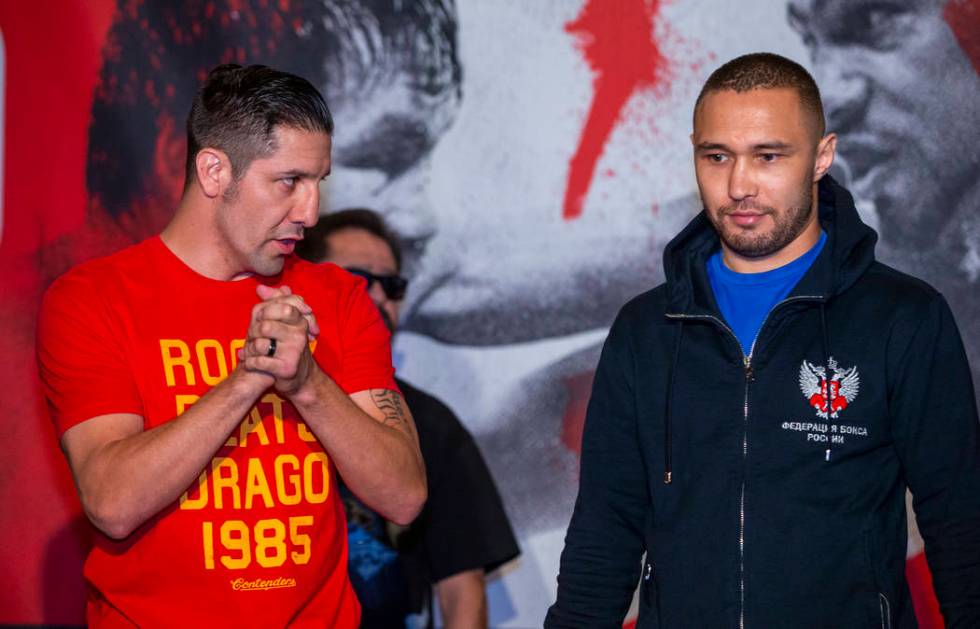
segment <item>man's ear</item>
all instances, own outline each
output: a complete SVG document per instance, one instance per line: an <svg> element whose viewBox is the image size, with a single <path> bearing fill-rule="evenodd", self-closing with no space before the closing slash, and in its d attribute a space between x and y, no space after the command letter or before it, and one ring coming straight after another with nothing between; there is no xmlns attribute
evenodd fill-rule
<svg viewBox="0 0 980 629"><path fill-rule="evenodd" d="M816 157L813 176L814 183L820 180L830 168L833 163L836 151L837 136L833 133L829 133L820 140L817 147Z"/></svg>
<svg viewBox="0 0 980 629"><path fill-rule="evenodd" d="M196 174L198 184L205 195L210 198L214 198L223 193L233 182L233 178L230 160L225 152L211 147L206 147L197 152L195 159Z"/></svg>

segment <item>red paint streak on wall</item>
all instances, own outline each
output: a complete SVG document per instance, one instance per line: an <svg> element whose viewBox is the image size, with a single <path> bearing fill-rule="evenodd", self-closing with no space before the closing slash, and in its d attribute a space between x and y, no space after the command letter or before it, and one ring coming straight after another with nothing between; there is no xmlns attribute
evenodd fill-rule
<svg viewBox="0 0 980 629"><path fill-rule="evenodd" d="M563 445L569 450L581 455L581 449L586 412L595 375L594 371L589 371L564 378L563 382L567 392L567 400L563 414L561 440Z"/></svg>
<svg viewBox="0 0 980 629"><path fill-rule="evenodd" d="M580 216L586 195L591 185L598 160L630 97L639 89L654 87L666 79L666 61L653 37L654 22L660 8L661 0L620 0L614 3L597 0L588 0L576 19L565 26L565 31L577 37L577 45L593 73L594 95L577 149L571 160L563 207L563 217L567 220Z"/></svg>
<svg viewBox="0 0 980 629"><path fill-rule="evenodd" d="M949 0L944 9L944 18L954 33L960 45L973 65L974 69L980 74L980 0Z"/></svg>

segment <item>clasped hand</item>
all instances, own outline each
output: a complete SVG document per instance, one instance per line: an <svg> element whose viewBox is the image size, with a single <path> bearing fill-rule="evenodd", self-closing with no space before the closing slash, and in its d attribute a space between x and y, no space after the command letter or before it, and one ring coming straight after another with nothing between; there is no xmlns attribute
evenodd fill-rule
<svg viewBox="0 0 980 629"><path fill-rule="evenodd" d="M315 365L309 350L309 342L319 334L319 327L311 308L301 296L293 294L288 285L275 288L259 285L256 292L263 301L253 307L241 359L246 371L264 373L273 379L272 383L280 393L289 396L299 390L306 381Z"/></svg>

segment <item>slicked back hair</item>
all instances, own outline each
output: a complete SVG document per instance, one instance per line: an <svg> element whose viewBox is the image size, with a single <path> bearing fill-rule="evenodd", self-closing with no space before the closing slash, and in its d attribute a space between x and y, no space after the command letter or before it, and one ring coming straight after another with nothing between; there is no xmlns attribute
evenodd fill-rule
<svg viewBox="0 0 980 629"><path fill-rule="evenodd" d="M239 181L254 159L272 154L277 148L274 134L278 126L328 134L333 133L333 120L327 104L318 90L304 78L263 65L240 66L236 64L223 64L211 70L195 97L187 121L187 153L185 177L185 188L196 180L196 156L201 149L208 147L219 149L228 155L234 179Z"/></svg>
<svg viewBox="0 0 980 629"><path fill-rule="evenodd" d="M711 74L702 88L694 107L695 117L705 97L710 93L731 90L740 93L758 89L769 89L788 88L796 91L805 111L811 115L816 123L817 138L823 137L826 128L822 101L818 86L812 77L803 66L785 57L772 53L761 52L743 55L724 64Z"/></svg>
<svg viewBox="0 0 980 629"><path fill-rule="evenodd" d="M296 253L302 258L315 263L323 262L330 254L326 238L334 233L347 229L361 229L383 240L389 247L395 260L397 272L401 270L402 257L399 239L387 226L381 215L367 208L350 208L328 213L320 218L315 226L306 230L304 238L297 246Z"/></svg>

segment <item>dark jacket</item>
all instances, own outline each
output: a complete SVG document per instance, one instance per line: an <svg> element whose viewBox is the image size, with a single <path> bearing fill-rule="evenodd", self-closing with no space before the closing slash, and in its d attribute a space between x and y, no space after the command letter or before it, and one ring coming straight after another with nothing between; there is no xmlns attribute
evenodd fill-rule
<svg viewBox="0 0 980 629"><path fill-rule="evenodd" d="M927 284L874 261L875 232L860 221L849 193L826 176L819 186L820 221L829 238L823 250L788 298L773 307L747 357L720 314L706 276L705 261L720 244L703 213L672 241L665 253L666 284L634 299L621 310L610 332L598 367L584 431L580 488L561 561L557 602L549 611L545 627L620 627L637 583L641 578L639 628L790 628L915 627L915 620L904 576L907 537L905 490L910 487L947 627L980 627L980 459L976 405L964 349L945 299Z"/></svg>

